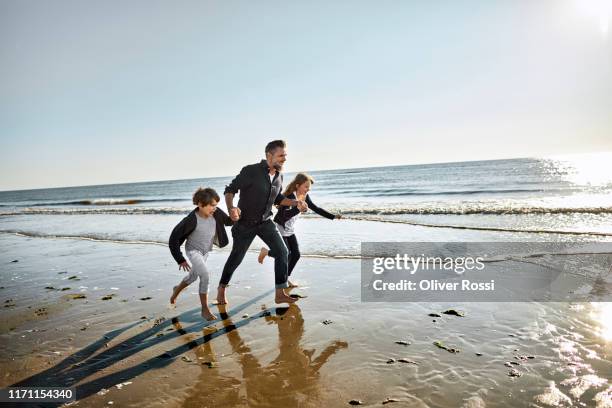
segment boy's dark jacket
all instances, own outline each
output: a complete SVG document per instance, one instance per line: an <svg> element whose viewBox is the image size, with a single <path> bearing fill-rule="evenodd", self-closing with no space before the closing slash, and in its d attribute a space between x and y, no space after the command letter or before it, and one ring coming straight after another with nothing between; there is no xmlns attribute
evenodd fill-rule
<svg viewBox="0 0 612 408"><path fill-rule="evenodd" d="M195 229L197 225L196 212L199 208L195 208L178 224L174 228L169 239L169 246L171 254L178 264L185 262L185 259L182 254L180 248L187 238ZM226 246L229 242L225 227L233 225L233 221L231 219L225 212L218 208L217 208L213 214L216 222L216 230L214 240L214 244L220 247Z"/></svg>

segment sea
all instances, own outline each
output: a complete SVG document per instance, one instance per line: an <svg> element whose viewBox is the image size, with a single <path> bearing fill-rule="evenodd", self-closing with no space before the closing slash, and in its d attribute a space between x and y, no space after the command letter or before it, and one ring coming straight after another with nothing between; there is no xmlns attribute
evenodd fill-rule
<svg viewBox="0 0 612 408"><path fill-rule="evenodd" d="M342 219L332 221L319 217L310 211L297 222L297 234L303 256L338 257L359 257L363 241L612 241L612 152L542 158L529 158L311 171L314 181L310 195L314 203L330 212L342 215ZM0 191L0 233L54 239L60 238L160 245L166 245L172 227L193 208L190 197L198 187L212 187L221 194L234 175L223 177L12 191ZM294 177L294 171L283 174L285 186ZM260 243L256 242L251 250L258 250ZM223 197L218 208L225 209Z"/></svg>

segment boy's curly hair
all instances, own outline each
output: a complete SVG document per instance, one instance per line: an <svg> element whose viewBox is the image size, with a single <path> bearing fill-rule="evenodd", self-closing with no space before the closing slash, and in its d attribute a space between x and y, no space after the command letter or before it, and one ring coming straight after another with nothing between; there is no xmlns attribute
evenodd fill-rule
<svg viewBox="0 0 612 408"><path fill-rule="evenodd" d="M218 193L214 189L210 188L203 188L199 187L193 195L193 205L197 205L200 203L204 205L208 205L212 203L213 200L219 203L220 199Z"/></svg>

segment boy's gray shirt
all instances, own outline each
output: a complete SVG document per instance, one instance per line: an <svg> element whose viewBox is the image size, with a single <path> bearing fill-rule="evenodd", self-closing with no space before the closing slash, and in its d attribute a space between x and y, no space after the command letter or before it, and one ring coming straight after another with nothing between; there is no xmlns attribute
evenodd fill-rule
<svg viewBox="0 0 612 408"><path fill-rule="evenodd" d="M186 251L190 251L195 250L205 254L211 251L216 230L216 220L212 215L206 218L202 217L196 212L197 225L193 232L187 237L185 248Z"/></svg>

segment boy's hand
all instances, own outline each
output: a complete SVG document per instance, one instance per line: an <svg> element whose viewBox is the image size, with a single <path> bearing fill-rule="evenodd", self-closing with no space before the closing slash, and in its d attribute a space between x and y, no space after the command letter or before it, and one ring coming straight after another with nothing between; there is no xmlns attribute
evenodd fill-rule
<svg viewBox="0 0 612 408"><path fill-rule="evenodd" d="M238 207L234 207L229 210L229 213L231 220L235 222L239 220L241 213L240 209Z"/></svg>
<svg viewBox="0 0 612 408"><path fill-rule="evenodd" d="M191 269L190 265L186 262L188 261L184 261L180 264L179 265L179 270L184 269L182 270L188 271L192 270Z"/></svg>

